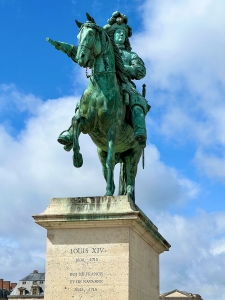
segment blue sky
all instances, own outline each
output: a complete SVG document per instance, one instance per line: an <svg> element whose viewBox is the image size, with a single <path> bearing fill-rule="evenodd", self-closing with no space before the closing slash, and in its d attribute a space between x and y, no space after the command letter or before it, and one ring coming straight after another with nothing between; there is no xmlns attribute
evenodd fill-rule
<svg viewBox="0 0 225 300"><path fill-rule="evenodd" d="M225 214L224 210L225 190L225 67L225 20L224 16L225 4L223 0L186 0L182 1L144 0L117 0L107 3L101 0L80 2L73 0L62 1L24 0L0 0L0 131L1 135L0 146L0 277L6 280L17 281L35 269L43 272L45 263L45 230L34 224L31 215L43 212L52 197L102 195L106 190L95 148L87 136L80 137L85 165L80 169L73 168L71 154L66 153L56 141L58 134L69 126L76 103L87 85L85 71L45 41L46 37L76 45L78 29L73 20L86 21L86 11L93 16L98 24L103 26L114 11L118 10L127 15L133 30L131 41L132 49L146 62L147 76L140 82L136 82L139 89L144 82L147 86L147 98L152 107L146 119L148 130L148 145L146 151L146 170L139 169L137 180L137 203L157 226L159 230L172 246L170 251L161 256L161 292L178 289L200 294L207 300L225 300L224 270L225 252Z"/></svg>

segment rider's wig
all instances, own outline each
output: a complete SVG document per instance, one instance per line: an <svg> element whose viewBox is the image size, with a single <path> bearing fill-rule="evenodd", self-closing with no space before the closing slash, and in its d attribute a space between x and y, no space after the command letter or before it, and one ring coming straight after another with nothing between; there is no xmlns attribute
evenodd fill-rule
<svg viewBox="0 0 225 300"><path fill-rule="evenodd" d="M114 34L117 29L123 29L126 35L126 38L124 43L125 49L126 50L130 52L132 48L131 47L129 39L132 35L132 29L128 24L127 26L128 19L126 16L117 11L113 13L111 18L108 20L108 24L104 26L104 28L111 38L112 39L114 38Z"/></svg>

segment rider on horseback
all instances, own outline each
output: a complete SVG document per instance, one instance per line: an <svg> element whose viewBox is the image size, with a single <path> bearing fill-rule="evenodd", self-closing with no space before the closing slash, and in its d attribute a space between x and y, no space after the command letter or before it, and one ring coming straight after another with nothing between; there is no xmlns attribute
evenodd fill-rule
<svg viewBox="0 0 225 300"><path fill-rule="evenodd" d="M124 96L125 103L130 107L127 109L131 111L129 118L128 116L128 121L132 126L134 130L134 137L137 141L141 148L145 148L147 136L146 132L145 117L150 108L145 98L136 90L136 86L131 80L135 79L139 80L146 76L146 71L144 63L140 57L136 53L131 51L131 47L130 45L129 38L132 34L132 28L127 24L128 20L126 16L119 13L120 12L115 12L112 16L108 21L108 24L103 27L112 38L119 49L124 66L124 70L126 81L121 84ZM58 142L66 146L63 148L67 151L71 151L73 140L73 130L71 126L68 130L64 131L60 134L58 138ZM75 119L79 114L79 104L78 102L75 112Z"/></svg>

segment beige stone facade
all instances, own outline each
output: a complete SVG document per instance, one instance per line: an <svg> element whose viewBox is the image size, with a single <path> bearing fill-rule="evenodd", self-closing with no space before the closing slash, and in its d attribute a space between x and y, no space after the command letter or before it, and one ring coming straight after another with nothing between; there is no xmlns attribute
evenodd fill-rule
<svg viewBox="0 0 225 300"><path fill-rule="evenodd" d="M47 248L46 267L45 300L89 299L96 300L159 300L159 254L169 249L170 245L159 233L156 227L128 197L124 196L114 197L76 198L52 199L50 205L43 214L34 216L35 222L47 229Z"/></svg>

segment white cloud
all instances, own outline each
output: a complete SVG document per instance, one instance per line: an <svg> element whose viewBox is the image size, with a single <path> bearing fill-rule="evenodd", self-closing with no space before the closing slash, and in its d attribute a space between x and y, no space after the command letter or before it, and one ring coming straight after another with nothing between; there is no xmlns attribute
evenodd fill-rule
<svg viewBox="0 0 225 300"><path fill-rule="evenodd" d="M137 203L139 206L142 205L147 209L149 205L155 209L165 209L175 204L176 205L183 206L190 200L195 198L199 195L200 191L200 187L194 182L178 173L174 168L166 166L160 159L160 155L156 147L152 145L148 145L145 151L145 169L143 170L141 166L141 161L139 164L139 168L137 176L137 180L136 185L137 185L136 194Z"/></svg>
<svg viewBox="0 0 225 300"><path fill-rule="evenodd" d="M0 84L0 103L1 113L9 111L13 111L18 110L21 112L26 111L35 115L36 109L41 103L41 99L37 97L36 97L32 94L26 94L16 88L14 84L6 85L8 84Z"/></svg>
<svg viewBox="0 0 225 300"><path fill-rule="evenodd" d="M156 79L157 84L167 82L171 85L170 76L178 76L182 75L193 84L197 90L200 84L200 91L202 94L202 84L210 83L209 79L213 79L213 83L219 79L221 82L225 83L224 70L221 63L225 56L223 48L225 42L223 38L225 34L225 21L223 15L225 6L224 2L220 0L216 2L209 0L201 0L197 2L193 0L189 1L145 1L141 9L144 25L144 31L134 37L132 44L134 48L138 47L138 53L147 61L153 62L153 67L149 66L150 79ZM200 82L192 82L194 75L200 78ZM165 83L161 86L165 89Z"/></svg>
<svg viewBox="0 0 225 300"><path fill-rule="evenodd" d="M225 185L225 159L224 155L219 155L217 156L213 154L209 154L205 153L201 150L198 150L196 153L194 160L199 170L202 172L204 171L209 177L213 178L217 178L220 179Z"/></svg>
<svg viewBox="0 0 225 300"><path fill-rule="evenodd" d="M219 225L221 219L225 219L225 213L207 213L203 211L197 211L195 215L190 217L186 217L178 215L173 216L168 213L164 213L155 215L154 220L158 227L160 232L168 241L171 245L170 251L162 254L160 262L161 264L161 291L166 292L175 289L183 290L188 292L199 293L204 300L225 300L225 290L223 281L225 264L224 241L225 225L223 221L223 226Z"/></svg>
<svg viewBox="0 0 225 300"><path fill-rule="evenodd" d="M223 238L214 242L211 248L211 253L216 256L217 255L222 254L220 253L225 253L225 238Z"/></svg>
<svg viewBox="0 0 225 300"><path fill-rule="evenodd" d="M88 84L89 80L86 76L86 72L87 72L89 76L91 72L90 69L88 69L86 70L85 68L81 67L77 64L74 63L73 70L71 76L71 80L75 93L75 94L79 94L82 95Z"/></svg>
<svg viewBox="0 0 225 300"><path fill-rule="evenodd" d="M225 20L224 16L225 4L222 0L215 1L211 0L167 1L145 1L140 10L143 20L143 31L133 37L132 42L133 49L143 58L147 66L147 84L148 96L154 110L158 112L158 119L150 121L155 124L152 128L159 134L172 141L196 145L197 153L201 149L206 150L210 149L219 163L223 164L223 160L216 151L219 147L224 153L225 143L225 120L224 116L225 106L224 98L225 90L225 70L223 62L225 61ZM195 162L200 165L203 171L208 169L207 165L201 165L207 161ZM218 172L215 161L211 166L213 174ZM198 160L199 156L197 154L194 161ZM224 172L219 178L224 177Z"/></svg>

